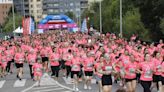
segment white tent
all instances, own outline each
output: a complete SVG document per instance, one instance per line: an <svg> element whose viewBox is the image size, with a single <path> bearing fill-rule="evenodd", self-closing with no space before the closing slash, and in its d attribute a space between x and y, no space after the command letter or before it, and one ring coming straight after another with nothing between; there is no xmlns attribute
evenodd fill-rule
<svg viewBox="0 0 164 92"><path fill-rule="evenodd" d="M23 33L23 28L18 27L15 31L12 32L14 33Z"/></svg>

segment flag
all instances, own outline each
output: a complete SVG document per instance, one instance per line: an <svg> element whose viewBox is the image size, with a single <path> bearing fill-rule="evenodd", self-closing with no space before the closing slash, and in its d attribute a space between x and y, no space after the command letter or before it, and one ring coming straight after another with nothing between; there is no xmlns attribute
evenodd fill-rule
<svg viewBox="0 0 164 92"><path fill-rule="evenodd" d="M82 25L81 32L86 32L87 33L88 32L87 23L86 17L83 21Z"/></svg>

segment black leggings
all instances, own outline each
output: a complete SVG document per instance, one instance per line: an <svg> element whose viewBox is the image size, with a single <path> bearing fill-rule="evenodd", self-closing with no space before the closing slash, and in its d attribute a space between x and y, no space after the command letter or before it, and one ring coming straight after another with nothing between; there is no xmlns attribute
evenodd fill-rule
<svg viewBox="0 0 164 92"><path fill-rule="evenodd" d="M52 76L58 77L59 75L59 66L51 66L52 74Z"/></svg>
<svg viewBox="0 0 164 92"><path fill-rule="evenodd" d="M30 71L30 75L32 80L34 76L34 74L32 72L32 65L29 65Z"/></svg>
<svg viewBox="0 0 164 92"><path fill-rule="evenodd" d="M66 77L70 76L68 75L71 74L71 66L66 66L66 70L67 72Z"/></svg>
<svg viewBox="0 0 164 92"><path fill-rule="evenodd" d="M151 86L152 81L141 81L141 84L144 90L144 92L151 92L150 88Z"/></svg>
<svg viewBox="0 0 164 92"><path fill-rule="evenodd" d="M10 69L12 61L8 61L6 68L6 70L9 74L10 70Z"/></svg>

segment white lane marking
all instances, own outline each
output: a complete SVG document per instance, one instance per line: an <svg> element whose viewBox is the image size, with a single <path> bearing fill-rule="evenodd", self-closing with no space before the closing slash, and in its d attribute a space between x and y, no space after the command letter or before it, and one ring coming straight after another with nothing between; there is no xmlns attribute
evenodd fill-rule
<svg viewBox="0 0 164 92"><path fill-rule="evenodd" d="M74 84L71 82L71 78L69 76L68 78L64 77L63 77L63 81L64 80L66 84Z"/></svg>
<svg viewBox="0 0 164 92"><path fill-rule="evenodd" d="M47 86L52 86L52 83L53 85L56 85L68 90L67 90L74 91L73 89L65 86L59 83L49 76L48 74L43 74L43 77L41 78L41 83L44 83L48 81L51 81L51 83L50 84L46 83L47 84ZM21 91L21 92L26 92L34 88L36 86L38 85L38 82L37 82L31 86L32 86ZM40 85L43 85L43 84L40 84ZM40 92L39 90L38 92ZM51 85L50 85L51 84Z"/></svg>
<svg viewBox="0 0 164 92"><path fill-rule="evenodd" d="M73 91L76 91L74 90L73 89L63 85L58 82L56 82L57 85L63 88Z"/></svg>
<svg viewBox="0 0 164 92"><path fill-rule="evenodd" d="M41 87L34 87L33 90L42 89L50 88L54 87L55 88L60 86L55 85L53 86Z"/></svg>
<svg viewBox="0 0 164 92"><path fill-rule="evenodd" d="M92 79L91 82L92 84L96 84L96 79Z"/></svg>
<svg viewBox="0 0 164 92"><path fill-rule="evenodd" d="M0 82L0 88L2 88L4 84L6 81L7 80L3 80L1 81Z"/></svg>
<svg viewBox="0 0 164 92"><path fill-rule="evenodd" d="M37 82L35 82L32 86L25 89L20 92L26 92L34 87L39 83Z"/></svg>
<svg viewBox="0 0 164 92"><path fill-rule="evenodd" d="M45 90L33 91L36 92L49 92L50 91L61 90L65 88L57 88L55 89L49 89Z"/></svg>
<svg viewBox="0 0 164 92"><path fill-rule="evenodd" d="M25 86L26 80L27 79L23 79L21 80L16 80L15 84L14 82L14 87L21 87Z"/></svg>

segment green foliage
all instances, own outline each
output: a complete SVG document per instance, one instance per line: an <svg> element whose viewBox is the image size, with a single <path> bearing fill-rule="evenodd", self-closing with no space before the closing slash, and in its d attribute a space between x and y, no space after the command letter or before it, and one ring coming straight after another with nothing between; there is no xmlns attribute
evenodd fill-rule
<svg viewBox="0 0 164 92"><path fill-rule="evenodd" d="M69 11L65 13L65 15L66 15L72 19L74 19L75 16L73 12L72 12Z"/></svg>
<svg viewBox="0 0 164 92"><path fill-rule="evenodd" d="M154 41L159 39L163 37L164 35L164 0L122 0L123 14L123 36L128 38L133 34L138 34L138 35L141 40L148 41ZM109 32L116 33L118 36L120 28L120 0L103 0L102 3L102 19L103 29L103 33ZM82 15L89 16L91 20L89 22L93 21L94 27L94 28L99 30L100 15L99 12L99 3L94 3L90 9L91 10L86 10ZM91 12L94 11L94 13Z"/></svg>
<svg viewBox="0 0 164 92"><path fill-rule="evenodd" d="M164 35L164 18L162 19L161 20L160 26L162 34Z"/></svg>
<svg viewBox="0 0 164 92"><path fill-rule="evenodd" d="M6 21L3 26L3 31L6 32L12 32L13 30L13 17L11 13L8 17L7 19L6 17ZM16 28L22 25L22 16L18 14L15 14L15 28Z"/></svg>
<svg viewBox="0 0 164 92"><path fill-rule="evenodd" d="M125 37L131 38L129 37L133 34L138 34L139 38L141 38L143 40L150 41L150 36L149 38L148 30L146 29L141 21L140 17L141 17L138 9L136 8L132 9L134 10L127 11L124 17L124 21L123 25L124 29L123 28L124 32L123 33Z"/></svg>

